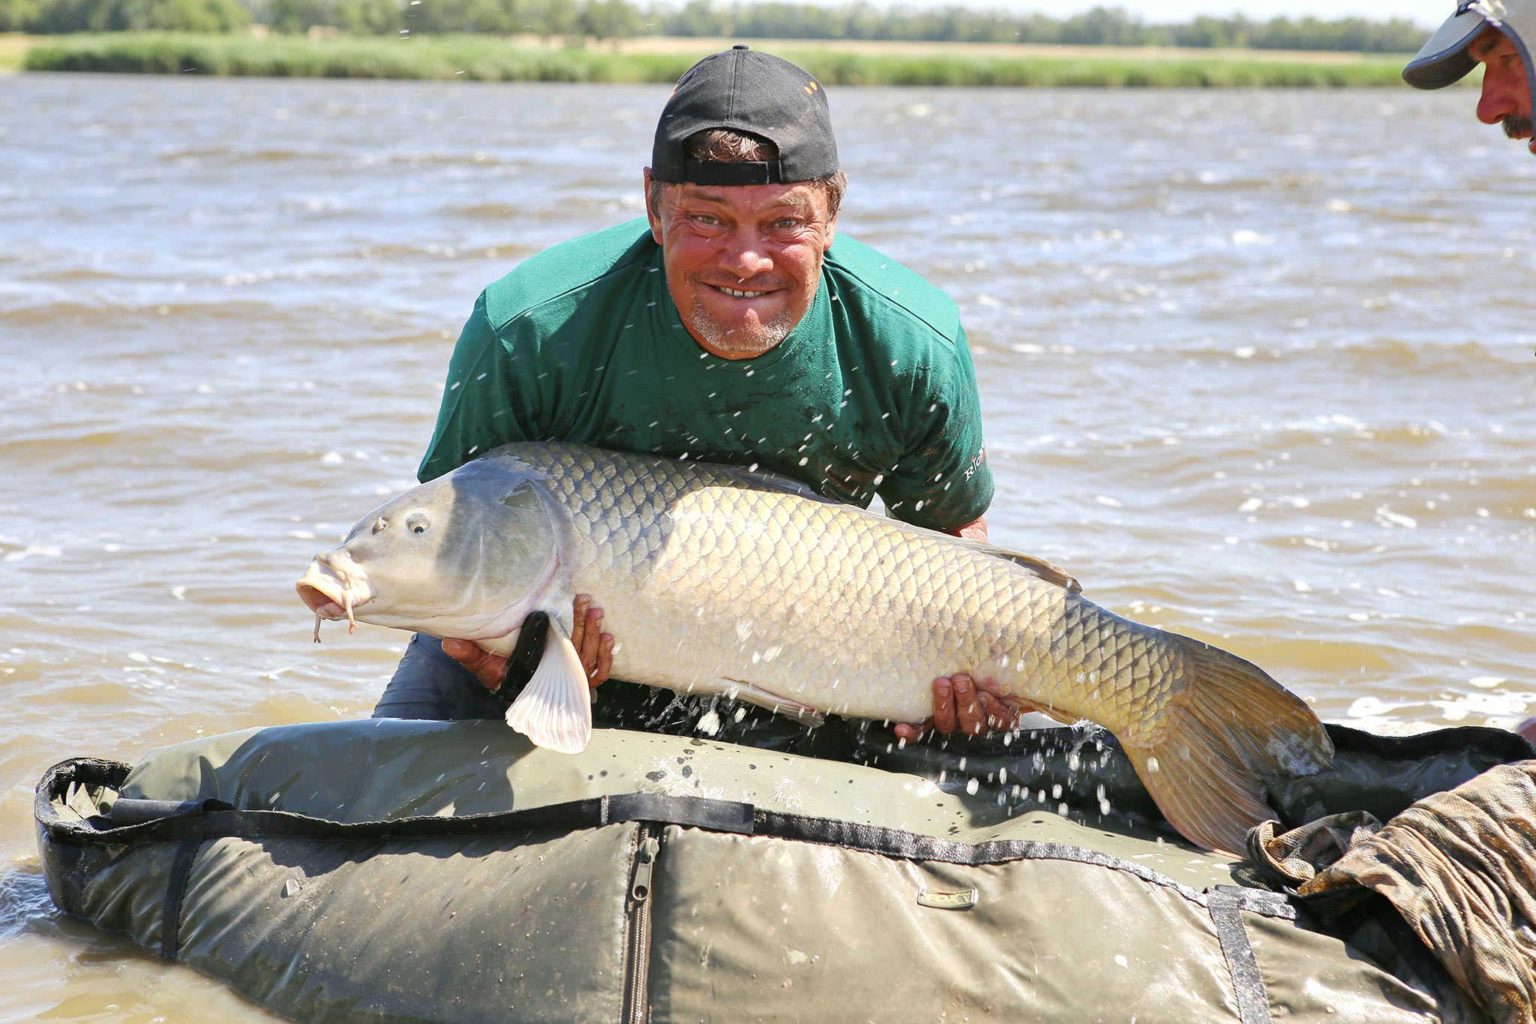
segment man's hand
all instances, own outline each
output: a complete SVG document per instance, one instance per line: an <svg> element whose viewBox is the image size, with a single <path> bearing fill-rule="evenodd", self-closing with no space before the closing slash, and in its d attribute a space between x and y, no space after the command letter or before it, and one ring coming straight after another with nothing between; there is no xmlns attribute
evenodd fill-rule
<svg viewBox="0 0 1536 1024"><path fill-rule="evenodd" d="M913 724L903 723L895 725L893 730L898 739L908 742L919 741L930 729L948 737L958 732L968 736L977 736L992 730L1007 731L1017 724L1019 711L1001 691L994 679L975 681L968 673L957 673L950 676L936 678L932 684L934 714L932 718Z"/></svg>
<svg viewBox="0 0 1536 1024"><path fill-rule="evenodd" d="M505 673L508 659L487 651L471 641L446 637L442 642L442 650L471 672L486 689L494 692L499 689Z"/></svg>
<svg viewBox="0 0 1536 1024"><path fill-rule="evenodd" d="M591 596L580 594L575 597L573 607L573 629L571 639L587 673L590 686L595 688L609 678L612 669L613 635L601 632L601 624L604 616L601 608L593 606Z"/></svg>
<svg viewBox="0 0 1536 1024"><path fill-rule="evenodd" d="M601 631L602 609L592 606L590 595L576 595L573 606L573 627L571 639L587 673L590 686L595 688L610 677L614 637ZM469 670L484 687L493 692L499 689L506 673L507 659L487 651L471 641L459 639L443 639L443 651Z"/></svg>

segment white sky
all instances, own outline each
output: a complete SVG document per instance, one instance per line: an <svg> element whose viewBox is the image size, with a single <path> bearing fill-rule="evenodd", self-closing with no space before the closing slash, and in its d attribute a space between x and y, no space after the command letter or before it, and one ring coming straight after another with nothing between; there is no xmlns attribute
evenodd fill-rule
<svg viewBox="0 0 1536 1024"><path fill-rule="evenodd" d="M1455 0L1372 0L1368 3L1344 4L1331 0L1049 0L972 0L961 5L997 9L1015 13L1042 13L1057 17L1067 17L1098 6L1122 8L1140 20L1150 23L1184 22L1201 15L1227 16L1238 12L1259 21L1280 16L1295 18L1311 16L1329 20L1355 16L1384 21L1399 17L1414 21L1429 29L1437 26L1456 8ZM899 0L899 6L915 7L946 6L945 2L930 3L925 0Z"/></svg>

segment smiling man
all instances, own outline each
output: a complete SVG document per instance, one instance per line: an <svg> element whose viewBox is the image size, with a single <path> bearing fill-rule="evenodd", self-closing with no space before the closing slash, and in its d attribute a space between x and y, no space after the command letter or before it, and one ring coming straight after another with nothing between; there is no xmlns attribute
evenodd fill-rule
<svg viewBox="0 0 1536 1024"><path fill-rule="evenodd" d="M943 293L894 260L835 232L845 187L825 93L817 79L787 61L741 46L704 58L680 79L661 113L644 182L647 217L575 239L530 258L482 293L455 347L435 432L418 474L428 481L505 442L562 439L622 450L757 467L796 478L831 500L866 506L878 495L891 516L936 530L982 539L993 486L985 456L974 371L956 307ZM505 663L468 643L415 638L374 714L379 717L492 717L501 710L487 690L499 683ZM593 707L599 723L682 730L705 716L699 707L679 707L670 693L606 685ZM934 681L936 728L974 732L1011 712L964 674ZM573 638L595 685L608 678L614 639L601 631L601 611L578 598ZM760 742L781 731L747 708L709 716L745 742Z"/></svg>
<svg viewBox="0 0 1536 1024"><path fill-rule="evenodd" d="M1464 0L1405 68L1402 76L1409 84L1422 89L1441 88L1460 80L1480 63L1483 67L1483 83L1476 116L1486 124L1501 125L1508 138L1526 141L1531 152L1536 155L1536 142L1532 128L1533 103L1536 99L1536 63L1531 60L1530 44L1536 41L1536 0Z"/></svg>

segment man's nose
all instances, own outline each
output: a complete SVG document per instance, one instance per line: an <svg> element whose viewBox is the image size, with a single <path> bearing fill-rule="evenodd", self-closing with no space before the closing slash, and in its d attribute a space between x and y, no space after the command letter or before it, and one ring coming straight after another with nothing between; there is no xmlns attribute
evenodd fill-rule
<svg viewBox="0 0 1536 1024"><path fill-rule="evenodd" d="M1523 70L1519 82L1515 81L1516 75L1506 68L1496 68L1488 66L1485 70L1481 94L1477 108L1477 116L1483 123L1491 125L1499 123L1509 116L1518 113L1519 89L1524 89Z"/></svg>
<svg viewBox="0 0 1536 1024"><path fill-rule="evenodd" d="M749 230L734 231L727 244L724 255L728 268L743 280L772 268L773 260L757 231Z"/></svg>

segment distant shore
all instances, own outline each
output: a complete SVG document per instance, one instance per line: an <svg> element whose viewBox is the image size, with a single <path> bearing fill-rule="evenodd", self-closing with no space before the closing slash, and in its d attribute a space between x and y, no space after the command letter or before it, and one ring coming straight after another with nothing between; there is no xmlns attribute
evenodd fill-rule
<svg viewBox="0 0 1536 1024"><path fill-rule="evenodd" d="M467 36L384 38L198 35L161 33L117 33L53 37L0 36L0 70L439 80L671 83L698 57L729 45L730 39L652 38L572 46L526 38ZM802 64L830 85L869 85L1046 87L1329 88L1399 86L1405 56L1276 51L781 40L751 40L751 44Z"/></svg>

